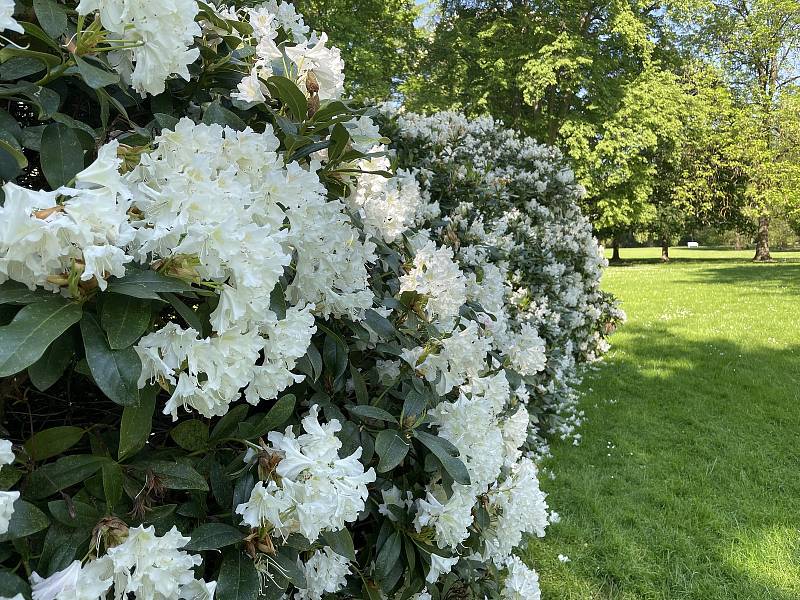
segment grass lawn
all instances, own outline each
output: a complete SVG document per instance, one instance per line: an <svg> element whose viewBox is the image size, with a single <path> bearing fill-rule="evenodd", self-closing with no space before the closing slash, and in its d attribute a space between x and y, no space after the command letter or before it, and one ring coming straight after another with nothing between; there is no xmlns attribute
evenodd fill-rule
<svg viewBox="0 0 800 600"><path fill-rule="evenodd" d="M775 253L775 264L752 264L752 252L673 249L671 264L659 264L660 249L622 250L625 265L607 269L604 286L620 298L630 320L614 336L606 364L585 378L583 406L587 417L579 447L563 441L552 444L553 458L544 465L556 474L556 479L542 478L551 506L561 514L562 522L551 527L546 538L530 545L529 561L540 573L544 600L600 599L793 600L800 598L800 307L800 253ZM570 562L560 563L557 554L568 555Z"/></svg>

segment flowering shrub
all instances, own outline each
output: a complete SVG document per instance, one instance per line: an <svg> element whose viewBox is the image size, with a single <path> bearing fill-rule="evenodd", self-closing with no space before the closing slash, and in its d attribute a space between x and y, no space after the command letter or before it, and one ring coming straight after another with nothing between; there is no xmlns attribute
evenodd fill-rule
<svg viewBox="0 0 800 600"><path fill-rule="evenodd" d="M580 420L573 388L580 375L580 367L601 357L608 348L607 337L625 317L613 297L599 289L601 270L606 263L578 204L584 192L556 149L535 143L488 117L472 120L459 113L446 112L425 116L384 108L384 129L395 142L400 165L416 167L421 187L440 205L441 218L428 224L436 231L437 240L455 249L459 266L482 284L473 299L501 318L482 322L492 331L511 368L524 379L533 397L528 409L546 423L545 428L564 437L572 436Z"/></svg>
<svg viewBox="0 0 800 600"><path fill-rule="evenodd" d="M486 189L473 214L458 196L445 196L447 170L431 152L417 161L401 150L402 169L393 169L394 158L369 113L341 102L344 64L323 33L311 32L290 4L272 0L252 8L231 8L186 0L82 0L78 3L0 0L0 26L8 42L0 54L0 179L0 382L5 438L0 444L0 598L50 600L146 599L364 598L431 599L486 596L520 600L539 597L537 575L512 554L528 535L542 536L550 518L531 452L537 448L532 419L557 391L555 381L598 352L601 317L597 250L569 194L553 191L553 202L533 207L495 183L499 206L490 208ZM537 146L529 158L542 163L540 181L572 191L554 156Z"/></svg>

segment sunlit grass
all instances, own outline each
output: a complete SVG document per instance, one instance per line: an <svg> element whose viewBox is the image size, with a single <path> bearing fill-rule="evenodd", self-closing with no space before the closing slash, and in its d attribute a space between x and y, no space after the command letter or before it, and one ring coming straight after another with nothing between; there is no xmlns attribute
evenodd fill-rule
<svg viewBox="0 0 800 600"><path fill-rule="evenodd" d="M588 417L580 447L563 441L552 444L553 458L545 466L556 474L555 480L542 477L551 505L562 514L562 522L552 527L544 540L530 544L530 563L540 571L544 600L599 599L787 600L800 598L800 328L797 317L800 304L800 252L775 253L775 264L751 264L751 252L672 249L673 263L658 264L659 249L623 249L624 265L608 269L603 286L621 298L630 320L616 335L605 366L585 378L583 407ZM558 562L557 554L569 555L569 563Z"/></svg>

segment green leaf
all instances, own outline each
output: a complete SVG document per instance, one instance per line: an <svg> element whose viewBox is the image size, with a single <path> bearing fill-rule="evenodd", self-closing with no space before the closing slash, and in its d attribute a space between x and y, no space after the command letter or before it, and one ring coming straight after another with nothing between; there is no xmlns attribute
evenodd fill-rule
<svg viewBox="0 0 800 600"><path fill-rule="evenodd" d="M123 487L124 481L124 474L121 466L115 462L109 462L103 465L102 470L103 490L109 513L113 514L116 506L122 499L124 491Z"/></svg>
<svg viewBox="0 0 800 600"><path fill-rule="evenodd" d="M18 576L8 571L0 571L0 596L12 598L18 594L22 594L24 598L30 597L30 587L27 582Z"/></svg>
<svg viewBox="0 0 800 600"><path fill-rule="evenodd" d="M74 130L61 123L52 123L44 129L42 137L40 159L42 170L52 189L68 184L74 179L75 175L84 168L84 152L78 136Z"/></svg>
<svg viewBox="0 0 800 600"><path fill-rule="evenodd" d="M81 545L88 541L91 536L93 526L86 528L72 528L56 522L49 527L42 545L42 551L37 566L37 572L43 576L49 576L58 571L62 570L74 561Z"/></svg>
<svg viewBox="0 0 800 600"><path fill-rule="evenodd" d="M33 7L39 24L46 33L53 38L57 39L66 32L68 23L65 8L53 0L33 0Z"/></svg>
<svg viewBox="0 0 800 600"><path fill-rule="evenodd" d="M30 458L35 461L41 461L51 457L56 456L78 443L83 436L85 431L81 427L67 426L59 426L52 428L43 430L35 434L24 443L24 448Z"/></svg>
<svg viewBox="0 0 800 600"><path fill-rule="evenodd" d="M386 540L378 551L375 562L375 566L376 574L380 580L387 577L394 567L399 559L402 548L402 537L399 531L394 531Z"/></svg>
<svg viewBox="0 0 800 600"><path fill-rule="evenodd" d="M469 474L465 465L459 458L459 452L451 443L442 438L419 430L414 430L414 436L431 451L441 463L447 473L452 477L454 481L463 485L470 485L470 480Z"/></svg>
<svg viewBox="0 0 800 600"><path fill-rule="evenodd" d="M28 374L35 387L41 391L47 390L59 380L75 355L73 336L68 333L59 337L50 345L41 358L28 368Z"/></svg>
<svg viewBox="0 0 800 600"><path fill-rule="evenodd" d="M155 409L156 387L147 387L141 390L139 404L124 407L120 428L120 434L118 456L120 461L136 453L144 447L151 433L153 413Z"/></svg>
<svg viewBox="0 0 800 600"><path fill-rule="evenodd" d="M120 79L118 74L96 66L87 60L82 59L76 55L72 55L76 62L77 68L81 76L88 86L94 89L101 88L119 83Z"/></svg>
<svg viewBox="0 0 800 600"><path fill-rule="evenodd" d="M363 418L367 418L389 422L396 424L398 423L396 418L385 410L380 408L369 405L348 405L346 408L350 413Z"/></svg>
<svg viewBox="0 0 800 600"><path fill-rule="evenodd" d="M239 423L239 435L245 439L253 439L263 436L270 431L276 430L284 424L293 415L296 402L296 397L292 394L287 394L278 399L275 405L262 417L256 423Z"/></svg>
<svg viewBox="0 0 800 600"><path fill-rule="evenodd" d="M326 367L333 377L337 378L343 374L347 368L348 360L348 350L346 345L337 335L326 335L323 345L323 361Z"/></svg>
<svg viewBox="0 0 800 600"><path fill-rule="evenodd" d="M408 452L410 445L401 436L397 430L386 429L379 432L376 438L375 445L375 449L380 459L377 469L378 473L383 473L392 470L404 459Z"/></svg>
<svg viewBox="0 0 800 600"><path fill-rule="evenodd" d="M186 450L191 451L199 450L207 446L209 435L208 425L200 420L188 420L180 423L170 431L170 435L177 445Z"/></svg>
<svg viewBox="0 0 800 600"><path fill-rule="evenodd" d="M14 502L13 508L14 510L10 520L7 533L0 535L0 543L29 536L46 528L50 523L48 517L38 508L28 502L19 499Z"/></svg>
<svg viewBox="0 0 800 600"><path fill-rule="evenodd" d="M267 85L271 95L275 98L280 99L290 112L296 121L301 122L305 120L308 112L308 106L306 97L298 87L294 81L282 76L272 76L267 79Z"/></svg>
<svg viewBox="0 0 800 600"><path fill-rule="evenodd" d="M106 332L110 348L115 350L127 348L139 340L149 326L151 317L151 305L150 301L131 296L111 293L104 295L100 317L103 328Z"/></svg>
<svg viewBox="0 0 800 600"><path fill-rule="evenodd" d="M28 82L19 82L15 84L0 85L0 97L17 99L24 102L28 102L39 108L38 116L39 120L44 120L48 118L58 111L61 99L58 93L51 89L35 85ZM50 55L42 53L37 53L49 59L54 57ZM4 48L1 52L5 52L8 48ZM61 62L56 59L57 64Z"/></svg>
<svg viewBox="0 0 800 600"><path fill-rule="evenodd" d="M351 362L350 367L350 374L353 382L356 399L359 404L367 404L369 401L369 395L365 380L356 367Z"/></svg>
<svg viewBox="0 0 800 600"><path fill-rule="evenodd" d="M54 294L41 289L31 290L26 286L18 282L9 280L0 285L0 304L17 304L22 305L29 304L55 298Z"/></svg>
<svg viewBox="0 0 800 600"><path fill-rule="evenodd" d="M371 329L383 339L394 339L397 333L395 327L389 320L372 309L368 309L365 313L365 320L370 329Z"/></svg>
<svg viewBox="0 0 800 600"><path fill-rule="evenodd" d="M208 105L203 115L202 122L207 125L216 124L224 126L228 126L235 130L241 131L246 128L246 124L241 118L231 111L221 105L217 100Z"/></svg>
<svg viewBox="0 0 800 600"><path fill-rule="evenodd" d="M255 600L259 599L260 578L255 568L254 560L236 548L231 548L224 553L222 562L217 580L218 583L215 596L216 600Z"/></svg>
<svg viewBox="0 0 800 600"><path fill-rule="evenodd" d="M353 539L348 529L344 528L337 531L322 531L322 537L327 545L335 552L351 561L355 561L356 557Z"/></svg>
<svg viewBox="0 0 800 600"><path fill-rule="evenodd" d="M0 328L0 378L12 375L28 367L40 358L53 341L81 319L82 309L79 305L59 297L53 297L46 300L25 306L14 318L10 324Z"/></svg>
<svg viewBox="0 0 800 600"><path fill-rule="evenodd" d="M227 546L243 541L244 535L237 527L222 523L205 523L192 531L191 536L191 541L183 549L194 552L218 549Z"/></svg>
<svg viewBox="0 0 800 600"><path fill-rule="evenodd" d="M28 478L28 485L26 489L26 496L35 499L44 498L58 491L84 481L99 470L109 459L105 457L86 455L71 455L59 459L54 463L47 464L32 472Z"/></svg>
<svg viewBox="0 0 800 600"><path fill-rule="evenodd" d="M76 528L83 528L89 531L95 526L102 516L100 512L94 507L88 504L74 500L67 501L63 500L55 500L48 503L48 509L53 517L59 522L69 527Z"/></svg>
<svg viewBox="0 0 800 600"><path fill-rule="evenodd" d="M202 334L204 330L203 324L199 316L195 310L182 301L178 296L172 293L162 292L160 295L171 304L181 318L183 318L187 325Z"/></svg>
<svg viewBox="0 0 800 600"><path fill-rule="evenodd" d="M193 290L190 285L179 279L165 276L155 271L149 270L136 271L131 269L124 277L110 280L107 291L143 299L161 300L158 292L187 292Z"/></svg>
<svg viewBox="0 0 800 600"><path fill-rule="evenodd" d="M28 165L28 161L22 151L5 140L0 139L0 149L9 154L15 161L19 169L25 169Z"/></svg>
<svg viewBox="0 0 800 600"><path fill-rule="evenodd" d="M160 477L164 486L169 489L180 490L192 490L209 491L209 487L202 475L189 465L183 463L166 461L150 461L136 466L150 468L154 473Z"/></svg>
<svg viewBox="0 0 800 600"><path fill-rule="evenodd" d="M245 418L248 411L248 406L244 404L240 404L230 409L217 423L213 429L210 438L211 441L216 441L229 436L236 430L238 426Z"/></svg>
<svg viewBox="0 0 800 600"><path fill-rule="evenodd" d="M91 313L86 313L81 321L81 330L83 337L87 361L94 380L103 393L114 402L123 406L129 406L139 402L138 380L141 373L141 361L133 348L126 348L122 350L112 350L96 318Z"/></svg>

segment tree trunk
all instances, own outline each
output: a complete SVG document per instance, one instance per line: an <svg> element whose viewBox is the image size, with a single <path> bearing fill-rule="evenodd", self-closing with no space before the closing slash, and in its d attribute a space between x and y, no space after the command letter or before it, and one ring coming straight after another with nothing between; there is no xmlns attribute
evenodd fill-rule
<svg viewBox="0 0 800 600"><path fill-rule="evenodd" d="M743 245L740 232L736 232L735 235L735 250L741 250L743 249Z"/></svg>
<svg viewBox="0 0 800 600"><path fill-rule="evenodd" d="M759 262L772 261L769 249L769 217L763 214L759 219L758 226L758 230L756 238L756 248L753 260Z"/></svg>
<svg viewBox="0 0 800 600"><path fill-rule="evenodd" d="M662 240L661 245L661 262L670 262L669 251L669 244L667 240Z"/></svg>
<svg viewBox="0 0 800 600"><path fill-rule="evenodd" d="M621 262L620 254L619 249L619 241L615 238L612 243L612 257L610 262L615 263Z"/></svg>

